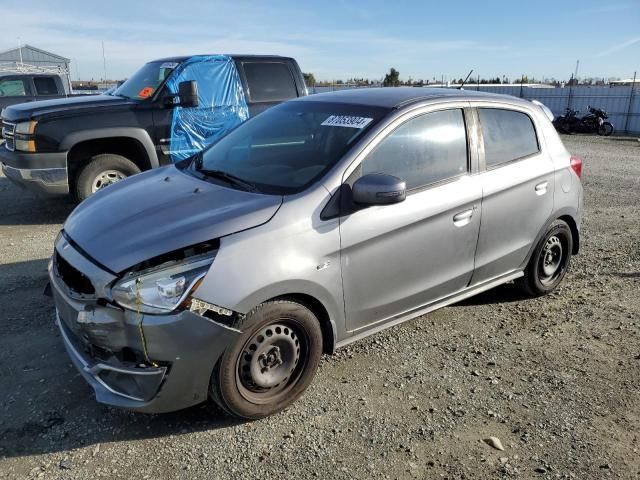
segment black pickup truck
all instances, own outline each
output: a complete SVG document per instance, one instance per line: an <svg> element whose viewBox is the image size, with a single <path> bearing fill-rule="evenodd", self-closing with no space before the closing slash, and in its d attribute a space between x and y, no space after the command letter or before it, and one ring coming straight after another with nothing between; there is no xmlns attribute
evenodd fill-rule
<svg viewBox="0 0 640 480"><path fill-rule="evenodd" d="M294 59L279 56L200 55L160 59L148 63L110 94L31 102L7 107L2 112L2 132L5 143L0 148L0 161L4 175L15 183L36 192L61 195L72 193L81 201L97 190L138 172L181 160L196 153L215 141L241 122L273 105L308 93L301 70Z"/></svg>
<svg viewBox="0 0 640 480"><path fill-rule="evenodd" d="M16 104L56 98L62 98L67 97L70 93L67 79L58 74L38 73L4 72L0 74L0 109Z"/></svg>

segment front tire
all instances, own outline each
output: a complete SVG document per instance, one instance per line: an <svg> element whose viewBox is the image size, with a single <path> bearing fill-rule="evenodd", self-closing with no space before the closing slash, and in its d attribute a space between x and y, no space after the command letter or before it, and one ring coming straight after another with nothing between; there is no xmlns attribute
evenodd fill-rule
<svg viewBox="0 0 640 480"><path fill-rule="evenodd" d="M535 297L550 293L560 284L569 268L573 243L571 230L567 223L562 220L556 220L550 226L536 247L532 256L526 268L524 277L518 283L528 295Z"/></svg>
<svg viewBox="0 0 640 480"><path fill-rule="evenodd" d="M301 396L311 382L318 367L322 351L322 333L318 319L307 307L293 301L279 300L264 303L249 313L244 319L240 328L243 332L234 344L227 348L213 371L210 384L210 395L221 408L232 415L247 419L259 419L281 411Z"/></svg>
<svg viewBox="0 0 640 480"><path fill-rule="evenodd" d="M603 124L598 127L598 134L602 136L609 136L613 134L614 129L613 125L609 122L603 122Z"/></svg>
<svg viewBox="0 0 640 480"><path fill-rule="evenodd" d="M77 178L76 187L76 196L79 201L83 201L95 192L127 177L137 174L141 171L137 165L130 160L120 155L112 154L101 154L93 156L90 161L80 172Z"/></svg>

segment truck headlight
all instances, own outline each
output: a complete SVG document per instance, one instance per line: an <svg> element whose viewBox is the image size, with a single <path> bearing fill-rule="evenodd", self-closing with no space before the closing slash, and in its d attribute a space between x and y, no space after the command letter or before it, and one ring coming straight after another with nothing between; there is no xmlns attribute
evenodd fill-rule
<svg viewBox="0 0 640 480"><path fill-rule="evenodd" d="M167 313L175 310L196 287L197 282L204 277L214 259L215 255L208 254L204 256L192 257L174 265L155 268L141 272L134 272L127 274L113 286L112 293L113 299L124 308L145 313Z"/></svg>
<svg viewBox="0 0 640 480"><path fill-rule="evenodd" d="M35 142L32 136L36 127L37 121L20 122L15 125L14 135L15 149L19 151L30 152L35 152Z"/></svg>
<svg viewBox="0 0 640 480"><path fill-rule="evenodd" d="M32 135L38 122L33 120L32 121L24 122L17 123L15 126L15 133L17 134Z"/></svg>

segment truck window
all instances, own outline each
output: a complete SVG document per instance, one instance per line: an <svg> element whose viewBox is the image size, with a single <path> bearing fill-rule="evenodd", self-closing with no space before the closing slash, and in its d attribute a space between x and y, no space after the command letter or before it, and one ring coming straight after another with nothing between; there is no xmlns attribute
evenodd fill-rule
<svg viewBox="0 0 640 480"><path fill-rule="evenodd" d="M33 79L35 86L37 95L41 95L45 96L52 95L58 95L59 93L55 82L52 77L34 77Z"/></svg>
<svg viewBox="0 0 640 480"><path fill-rule="evenodd" d="M243 66L249 91L250 101L255 102L281 101L297 97L297 92L294 79L287 64L278 62L244 62Z"/></svg>
<svg viewBox="0 0 640 480"><path fill-rule="evenodd" d="M25 86L24 81L20 79L0 79L0 97L5 96L27 96L27 90Z"/></svg>

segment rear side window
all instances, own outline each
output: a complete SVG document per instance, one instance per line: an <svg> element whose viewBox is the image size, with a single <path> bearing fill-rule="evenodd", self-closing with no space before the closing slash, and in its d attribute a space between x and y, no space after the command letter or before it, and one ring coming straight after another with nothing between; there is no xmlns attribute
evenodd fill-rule
<svg viewBox="0 0 640 480"><path fill-rule="evenodd" d="M55 81L52 77L34 77L33 79L35 86L37 95L57 95L58 93Z"/></svg>
<svg viewBox="0 0 640 480"><path fill-rule="evenodd" d="M486 108L478 109L484 142L485 158L487 168L510 162L538 152L539 148L536 133L531 118L525 113L510 110Z"/></svg>
<svg viewBox="0 0 640 480"><path fill-rule="evenodd" d="M19 79L0 79L0 97L7 96L26 96L27 92L25 86L24 81Z"/></svg>
<svg viewBox="0 0 640 480"><path fill-rule="evenodd" d="M243 64L249 91L250 100L254 102L281 101L297 97L297 92L294 79L288 66L284 63L273 62L269 63L250 62Z"/></svg>
<svg viewBox="0 0 640 480"><path fill-rule="evenodd" d="M361 165L361 175L372 173L383 173L396 176L406 181L407 189L417 188L466 173L468 171L467 142L463 112L459 109L453 109L424 114L408 121L387 136L367 157Z"/></svg>

